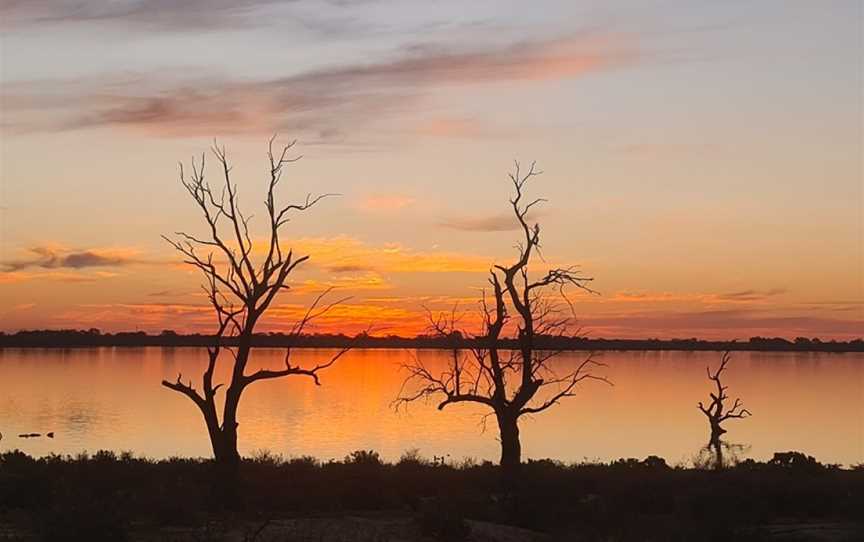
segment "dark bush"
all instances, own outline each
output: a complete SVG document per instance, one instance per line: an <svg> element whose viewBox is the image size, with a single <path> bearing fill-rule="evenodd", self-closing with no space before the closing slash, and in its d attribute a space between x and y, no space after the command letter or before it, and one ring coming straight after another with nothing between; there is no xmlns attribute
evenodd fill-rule
<svg viewBox="0 0 864 542"><path fill-rule="evenodd" d="M121 540L131 528L199 527L213 518L237 517L238 521L261 522L265 519L367 513L409 516L432 538L457 540L466 533L468 519L510 524L564 536L576 529L590 540L637 540L646 533L665 533L657 540L711 540L734 534L736 540L759 532L758 526L780 521L815 522L853 521L864 507L864 469L827 468L802 453L783 453L768 462L744 461L735 467L718 471L668 467L661 458L627 459L605 464L565 464L552 460L528 461L522 466L521 481L514 491L503 491L499 469L491 463L442 464L425 460L416 453L406 454L397 464L384 463L375 451L358 451L339 461L321 463L310 457L287 459L263 453L242 462L232 500L223 499L226 482L211 461L187 459L149 460L103 452L91 456L31 458L19 452L0 453L0 515L27 532L38 528L44 539Z"/></svg>

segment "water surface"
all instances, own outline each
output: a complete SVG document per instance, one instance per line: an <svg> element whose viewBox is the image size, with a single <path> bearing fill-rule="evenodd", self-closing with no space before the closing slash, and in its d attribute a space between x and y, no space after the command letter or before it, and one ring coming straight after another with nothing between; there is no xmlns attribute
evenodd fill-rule
<svg viewBox="0 0 864 542"><path fill-rule="evenodd" d="M210 450L200 414L189 399L158 385L163 378L176 379L178 372L198 383L206 361L206 350L195 348L94 348L90 349L0 349L0 433L0 451L18 448L30 454L71 453L107 449L158 458L172 456L209 456ZM311 379L296 376L252 384L245 393L239 414L241 453L250 454L262 449L287 456L311 455L322 459L339 458L356 449L375 449L388 459L396 459L406 450L415 448L428 457L496 459L499 451L493 419L484 433L480 424L483 408L459 404L438 412L434 403L414 403L406 411L394 412L391 404L402 384L400 365L414 352L402 350L356 350L321 375L322 386L315 386ZM609 366L601 371L615 386L589 381L580 387L576 396L540 415L523 419L521 430L524 456L574 461L662 455L671 463L689 462L707 439L707 422L695 405L713 389L705 374L706 363L716 364L721 356L714 352L605 352L599 358ZM747 457L769 459L774 451L799 450L826 462L848 465L864 461L864 354L736 352L723 381L732 397L741 397L754 417L727 422L729 441L749 446ZM284 363L282 349L255 349L252 365L278 368ZM326 350L294 350L294 363L311 365L329 355ZM422 350L418 355L431 367L445 363L447 352ZM584 359L585 353L573 352L558 358L563 369ZM19 439L19 433L55 431L55 439Z"/></svg>

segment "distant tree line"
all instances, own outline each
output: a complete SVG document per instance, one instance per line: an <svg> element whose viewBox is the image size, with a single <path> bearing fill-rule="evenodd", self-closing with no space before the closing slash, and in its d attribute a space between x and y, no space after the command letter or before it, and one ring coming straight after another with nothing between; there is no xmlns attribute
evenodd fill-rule
<svg viewBox="0 0 864 542"><path fill-rule="evenodd" d="M682 339L611 339L561 336L536 336L537 347L541 349L570 350L628 350L737 351L777 351L864 352L864 339L860 338L848 341L822 340L815 338L798 337L793 340L777 337L752 337L746 341L715 341L692 338ZM13 333L0 332L0 347L36 347L157 346L209 346L214 344L215 335L209 334L181 334L169 329L157 334L149 334L143 331L108 333L92 328L87 330L64 329L58 330L24 330ZM307 334L295 335L278 332L256 333L251 338L254 347L278 347L343 348L350 345L356 348L420 348L433 349L474 348L478 339L455 333L447 336L427 335L408 337L394 335L371 336L364 333L354 336L343 334ZM517 348L516 338L500 338L502 348ZM229 337L223 337L223 344L232 345L236 341Z"/></svg>

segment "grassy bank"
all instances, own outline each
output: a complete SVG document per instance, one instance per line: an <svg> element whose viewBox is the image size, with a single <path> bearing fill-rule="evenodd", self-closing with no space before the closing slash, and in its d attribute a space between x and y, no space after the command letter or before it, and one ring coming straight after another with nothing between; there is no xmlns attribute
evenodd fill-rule
<svg viewBox="0 0 864 542"><path fill-rule="evenodd" d="M186 459L154 461L105 452L90 456L33 458L17 451L0 455L0 539L71 540L443 540L547 539L554 540L769 540L778 525L853 524L864 509L864 468L839 469L796 454L768 463L748 461L721 471L669 467L659 458L621 460L612 463L568 465L546 460L526 462L518 492L502 492L496 467L489 463L442 466L408 453L394 465L382 462L374 452L357 452L338 462L321 463L311 458L285 459L264 455L243 461L230 507L226 502L224 487L210 462ZM515 529L499 535L483 531L491 524L515 526L537 534ZM363 518L370 531L349 523Z"/></svg>

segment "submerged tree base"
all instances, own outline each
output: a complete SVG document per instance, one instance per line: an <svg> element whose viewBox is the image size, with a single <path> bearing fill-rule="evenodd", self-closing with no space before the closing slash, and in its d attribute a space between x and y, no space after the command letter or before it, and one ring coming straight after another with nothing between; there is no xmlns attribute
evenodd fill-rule
<svg viewBox="0 0 864 542"><path fill-rule="evenodd" d="M514 540L861 540L860 510L864 509L864 470L824 466L802 454L779 454L774 461L763 463L748 461L721 471L669 467L659 458L621 460L612 463L567 465L551 461L530 461L522 465L523 478L518 493L501 491L498 467L489 463L452 465L431 463L409 454L396 464L382 463L374 452L356 452L340 462L321 463L309 458L285 460L265 455L242 461L239 472L239 499L227 506L212 483L213 462L185 459L153 461L101 452L93 456L33 458L17 451L0 455L0 540L256 540L261 541Z"/></svg>

